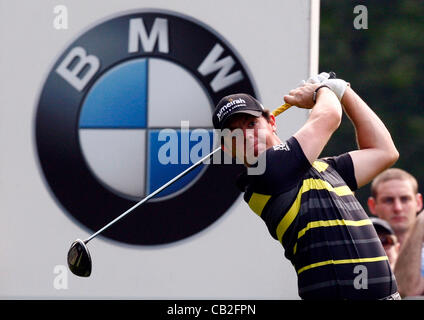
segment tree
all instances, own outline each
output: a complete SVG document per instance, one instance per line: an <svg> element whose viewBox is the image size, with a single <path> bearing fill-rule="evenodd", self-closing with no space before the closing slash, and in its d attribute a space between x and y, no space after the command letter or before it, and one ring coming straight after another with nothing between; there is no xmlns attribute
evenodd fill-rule
<svg viewBox="0 0 424 320"><path fill-rule="evenodd" d="M424 166L422 162L424 155L424 62L422 58L424 51L424 22L424 1L406 0L393 0L389 2L369 1L351 1L323 0L321 4L320 47L320 71L335 71L339 77L351 83L352 87L380 117L390 132L401 157L394 166L406 170L415 176L422 188L424 184ZM356 148L353 127L347 117L343 116L342 124L324 150L322 156L341 154ZM356 16L353 9L358 5L365 5L368 13L368 29L355 29L353 22ZM367 208L366 202L370 192L369 184L357 191L356 196L363 206Z"/></svg>

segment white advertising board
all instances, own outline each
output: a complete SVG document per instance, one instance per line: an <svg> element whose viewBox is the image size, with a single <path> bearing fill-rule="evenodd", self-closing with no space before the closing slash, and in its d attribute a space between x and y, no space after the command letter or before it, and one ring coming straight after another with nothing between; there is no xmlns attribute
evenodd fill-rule
<svg viewBox="0 0 424 320"><path fill-rule="evenodd" d="M212 128L211 111L217 100L225 94L241 90L256 95L266 108L273 109L283 103L283 95L312 73L318 72L319 1L167 0L73 1L18 1L0 0L0 215L0 299L84 299L88 298L147 299L298 299L296 274L281 245L271 237L263 221L250 210L226 173L205 165L165 194L133 212L88 245L93 259L93 271L89 278L78 278L67 269L66 255L70 245L76 238L85 239L171 177L176 169L169 170L156 161L161 128L174 128L182 149L185 132L179 129L182 121L189 121L191 128ZM278 134L283 139L289 138L305 121L308 113L293 107L278 118Z"/></svg>

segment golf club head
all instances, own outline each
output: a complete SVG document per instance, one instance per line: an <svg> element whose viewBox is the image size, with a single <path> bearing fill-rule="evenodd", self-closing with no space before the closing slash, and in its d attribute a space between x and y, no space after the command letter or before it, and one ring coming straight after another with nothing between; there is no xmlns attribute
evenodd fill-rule
<svg viewBox="0 0 424 320"><path fill-rule="evenodd" d="M68 252L67 258L68 266L71 272L78 276L83 277L89 277L91 273L92 268L92 264L90 254L87 247L83 241L77 238L72 244Z"/></svg>

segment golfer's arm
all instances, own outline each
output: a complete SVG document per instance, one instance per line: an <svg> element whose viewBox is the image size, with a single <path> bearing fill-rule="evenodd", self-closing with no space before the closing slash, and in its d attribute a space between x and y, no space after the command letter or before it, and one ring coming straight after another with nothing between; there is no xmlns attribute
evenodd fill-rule
<svg viewBox="0 0 424 320"><path fill-rule="evenodd" d="M418 219L415 224L410 235L401 249L395 267L395 274L398 286L399 293L403 296L413 296L422 295L424 292L424 279L421 275L421 259L422 245L424 237L424 219Z"/></svg>
<svg viewBox="0 0 424 320"><path fill-rule="evenodd" d="M357 182L358 188L368 183L378 174L382 171L391 166L397 161L399 154L394 144L390 134L383 123L379 118L357 94L348 86L341 101L346 113L355 127L357 142L359 149L348 153L351 155L354 166L355 176Z"/></svg>
<svg viewBox="0 0 424 320"><path fill-rule="evenodd" d="M306 157L311 164L317 159L333 133L338 127L340 125L342 114L342 109L340 103L334 93L329 88L323 88L318 91L316 103L312 109L308 119L304 126L298 131L294 135L301 147Z"/></svg>

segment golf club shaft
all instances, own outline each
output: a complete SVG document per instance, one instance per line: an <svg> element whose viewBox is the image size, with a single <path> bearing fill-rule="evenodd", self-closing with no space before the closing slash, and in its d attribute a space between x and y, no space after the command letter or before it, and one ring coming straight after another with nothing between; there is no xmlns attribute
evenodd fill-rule
<svg viewBox="0 0 424 320"><path fill-rule="evenodd" d="M136 208L141 205L176 181L191 171L198 166L203 162L221 149L220 146L213 151L185 170L150 194L140 201L116 218L86 239L84 242L86 244L96 236L101 233L128 214ZM275 116L277 116L292 106L286 103L273 111L272 114Z"/></svg>
<svg viewBox="0 0 424 320"><path fill-rule="evenodd" d="M291 105L287 103L286 103L272 111L272 113L275 117L282 113L291 107Z"/></svg>
<svg viewBox="0 0 424 320"><path fill-rule="evenodd" d="M89 237L83 242L86 244L92 239L112 225L116 222L121 219L132 211L139 206L147 201L154 196L159 193L173 183L191 171L221 149L220 146L213 151L188 168L166 183L160 187L140 201L109 223Z"/></svg>

